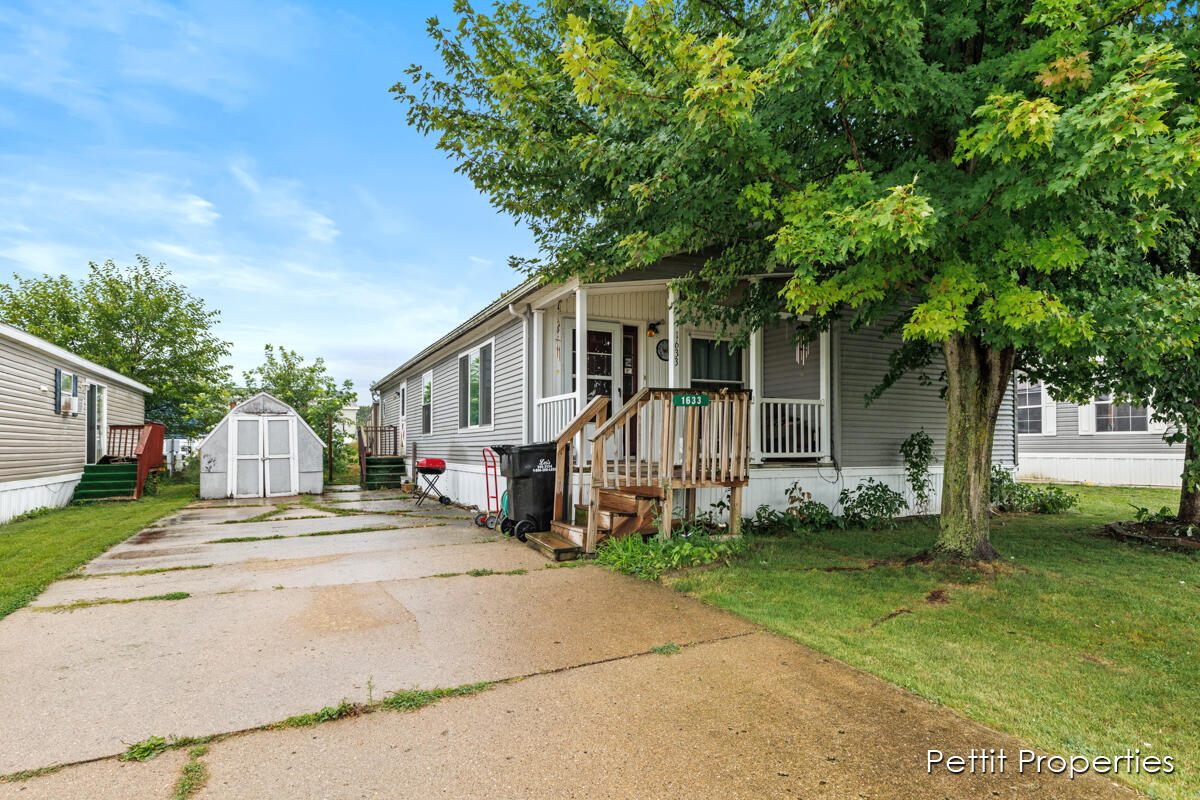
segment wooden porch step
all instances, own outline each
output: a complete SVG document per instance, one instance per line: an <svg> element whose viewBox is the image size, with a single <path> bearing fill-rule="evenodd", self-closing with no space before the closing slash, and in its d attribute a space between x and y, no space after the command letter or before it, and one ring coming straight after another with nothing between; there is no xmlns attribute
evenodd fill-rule
<svg viewBox="0 0 1200 800"><path fill-rule="evenodd" d="M577 546L582 547L586 531L586 526L559 521L552 521L551 526L553 533Z"/></svg>
<svg viewBox="0 0 1200 800"><path fill-rule="evenodd" d="M554 531L530 533L526 535L526 543L531 547L541 552L549 558L555 561L563 561L576 559L582 551L582 547L564 538Z"/></svg>

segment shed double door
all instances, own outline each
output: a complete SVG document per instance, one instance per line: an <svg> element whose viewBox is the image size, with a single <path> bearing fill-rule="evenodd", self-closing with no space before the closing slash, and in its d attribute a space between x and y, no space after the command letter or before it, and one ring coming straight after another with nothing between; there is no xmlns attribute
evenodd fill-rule
<svg viewBox="0 0 1200 800"><path fill-rule="evenodd" d="M234 477L234 496L239 498L287 496L297 493L298 477L298 465L296 439L296 420L290 417L237 416L234 421L233 432L236 439L232 450L235 454Z"/></svg>

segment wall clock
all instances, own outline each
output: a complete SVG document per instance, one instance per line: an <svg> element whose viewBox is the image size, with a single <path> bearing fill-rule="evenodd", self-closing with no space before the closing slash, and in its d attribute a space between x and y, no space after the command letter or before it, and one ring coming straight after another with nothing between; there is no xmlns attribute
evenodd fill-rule
<svg viewBox="0 0 1200 800"><path fill-rule="evenodd" d="M663 361L667 361L669 358L670 342L666 339L660 339L656 345L656 355Z"/></svg>

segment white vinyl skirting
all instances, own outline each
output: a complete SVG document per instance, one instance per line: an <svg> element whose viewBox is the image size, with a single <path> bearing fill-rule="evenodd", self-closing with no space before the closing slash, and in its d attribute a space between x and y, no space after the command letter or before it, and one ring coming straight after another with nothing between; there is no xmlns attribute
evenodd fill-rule
<svg viewBox="0 0 1200 800"><path fill-rule="evenodd" d="M787 489L795 482L814 499L831 508L835 508L842 488L852 489L869 476L904 494L910 505L909 514L936 512L941 503L942 470L940 466L931 468L932 488L930 501L925 508L919 508L907 485L902 467L844 468L839 472L831 465L761 466L751 468L750 482L743 493L743 515L752 515L755 508L764 504L783 511L788 505ZM482 465L447 463L447 467L438 484L438 489L456 502L484 509L486 502L485 477ZM697 512L703 512L720 499L728 499L728 489L701 489L697 495ZM505 479L501 475L499 491L502 495L506 487ZM685 500L681 492L674 503L681 506Z"/></svg>
<svg viewBox="0 0 1200 800"><path fill-rule="evenodd" d="M1021 453L1016 477L1022 480L1107 485L1162 487L1176 487L1180 486L1183 463L1183 455L1181 447L1179 453L1145 454L1073 453Z"/></svg>
<svg viewBox="0 0 1200 800"><path fill-rule="evenodd" d="M75 488L82 476L82 472L71 474L0 483L0 524L7 522L17 516L36 509L45 507L56 508L63 507L70 502Z"/></svg>

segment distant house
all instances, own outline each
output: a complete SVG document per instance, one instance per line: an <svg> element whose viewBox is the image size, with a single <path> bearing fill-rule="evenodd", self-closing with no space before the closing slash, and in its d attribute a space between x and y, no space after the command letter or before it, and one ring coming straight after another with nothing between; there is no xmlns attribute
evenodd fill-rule
<svg viewBox="0 0 1200 800"><path fill-rule="evenodd" d="M84 475L104 462L125 461L106 468L114 472L100 489L90 490L89 497L102 497L105 490L132 496L141 492L126 475L132 469L137 474L135 453L145 428L144 397L151 392L149 387L8 324L0 322L0 523L37 508L67 505Z"/></svg>
<svg viewBox="0 0 1200 800"><path fill-rule="evenodd" d="M1018 477L1030 480L1141 486L1179 486L1183 467L1184 445L1164 442L1166 426L1153 420L1149 408L1115 402L1110 395L1103 395L1084 405L1055 401L1043 383L1020 381L1017 387Z"/></svg>
<svg viewBox="0 0 1200 800"><path fill-rule="evenodd" d="M744 485L746 510L763 503L785 509L793 482L829 506L837 505L839 492L871 477L907 494L900 444L922 427L933 438L940 457L947 416L938 388L907 375L868 408L863 397L888 371L888 356L901 344L896 336L881 337L882 327L853 330L843 322L807 346L795 343L795 320L787 316L753 334L747 348L732 350L711 330L677 321L670 281L699 267L698 258L671 258L643 271L624 273L603 283L542 285L532 279L491 304L375 382L371 390L379 397L378 423L402 432L408 456L442 458L448 463L439 488L465 504L484 506L487 497L481 448L487 446L564 440L596 398L605 398L607 425L596 421L577 448L586 450L582 465L558 467L558 485L568 487L582 473L592 487L638 482L637 497L671 495L677 486L690 507L704 507ZM1011 399L1004 404L995 439L996 462L1014 465L1016 440ZM564 537L579 543L569 509L558 512ZM607 454L604 474L588 477L592 452ZM940 501L941 465L935 466L933 509ZM754 280L779 281L779 276L763 275ZM572 495L587 498L586 485ZM702 409L679 407L696 401Z"/></svg>

